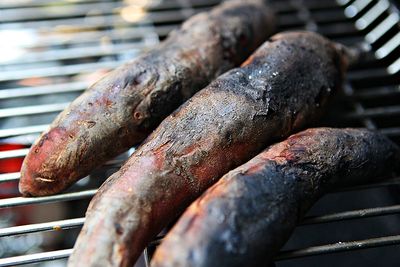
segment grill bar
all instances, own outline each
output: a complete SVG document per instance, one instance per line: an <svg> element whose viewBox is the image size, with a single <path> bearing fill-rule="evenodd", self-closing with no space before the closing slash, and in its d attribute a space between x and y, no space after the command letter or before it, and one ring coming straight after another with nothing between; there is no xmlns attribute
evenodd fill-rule
<svg viewBox="0 0 400 267"><path fill-rule="evenodd" d="M394 86L392 87L375 88L371 89L365 90L359 92L355 92L352 97L354 98L363 99L373 99L377 97L393 96L396 95L400 94L400 86Z"/></svg>
<svg viewBox="0 0 400 267"><path fill-rule="evenodd" d="M366 109L362 112L352 113L345 116L346 117L351 119L355 119L369 117L379 117L386 116L399 115L400 113L400 106L395 105L397 106L389 106L374 108Z"/></svg>
<svg viewBox="0 0 400 267"><path fill-rule="evenodd" d="M32 115L47 113L58 112L64 110L66 106L67 107L69 103L57 103L53 104L50 104L38 105L14 108L0 109L0 118L15 117L17 116Z"/></svg>
<svg viewBox="0 0 400 267"><path fill-rule="evenodd" d="M117 12L121 7L121 3L106 2L100 3L96 3L73 5L64 5L60 6L58 5L51 7L48 6L44 8L42 7L15 8L3 9L2 11L2 15L0 19L1 23L12 21L44 19L59 18L70 17L72 13L75 17L81 16L85 16L94 10L96 11L95 14L102 15Z"/></svg>
<svg viewBox="0 0 400 267"><path fill-rule="evenodd" d="M378 40L387 32L393 27L400 21L400 16L396 13L391 13L388 17L384 19L381 23L365 36L366 41L370 43L374 43Z"/></svg>
<svg viewBox="0 0 400 267"><path fill-rule="evenodd" d="M4 1L0 1L0 7L3 8L14 8L30 6L42 6L47 4L51 4L55 2L54 0L37 0L33 1L27 0L2 0ZM87 2L105 2L101 0L74 0L74 2L78 3ZM63 2L65 3L65 1L61 1L57 0L58 3Z"/></svg>
<svg viewBox="0 0 400 267"><path fill-rule="evenodd" d="M380 48L375 52L376 57L379 59L385 58L387 56L391 53L398 47L400 46L400 32L394 36L386 43Z"/></svg>
<svg viewBox="0 0 400 267"><path fill-rule="evenodd" d="M37 232L52 231L57 231L75 228L82 226L84 222L85 218L75 218L73 219L61 220L57 221L42 223L34 224L19 226L12 227L0 229L0 237L10 236Z"/></svg>
<svg viewBox="0 0 400 267"><path fill-rule="evenodd" d="M0 259L0 267L13 266L18 265L29 264L47 261L55 260L70 257L68 256L72 253L72 249L67 249L63 250L60 250L48 252L39 253L21 256Z"/></svg>
<svg viewBox="0 0 400 267"><path fill-rule="evenodd" d="M84 3L77 5L69 5L66 2L65 5L45 8L41 7L15 8L3 9L0 23L11 21L19 20L55 19L60 18L71 17L71 13L76 17L86 16L91 14L96 15L105 15L118 13L125 5L123 7L123 1L111 3L109 2L88 3ZM154 11L166 9L181 9L181 4L177 1L162 2L160 5L151 5L156 1L149 1L148 5L143 7L146 11ZM192 8L198 8L204 6L208 6L215 5L221 1L210 0L208 1L191 1ZM58 11L56 13L48 12L54 10ZM97 12L93 12L94 9Z"/></svg>
<svg viewBox="0 0 400 267"><path fill-rule="evenodd" d="M371 3L372 3L372 0L356 0L349 6L345 8L344 12L347 17L352 18L356 16L361 12Z"/></svg>
<svg viewBox="0 0 400 267"><path fill-rule="evenodd" d="M0 90L0 100L22 97L26 97L43 95L61 93L66 93L71 92L82 91L90 85L86 82L72 82L70 83L63 83L46 85L42 86L32 87L24 87L20 88L4 89Z"/></svg>
<svg viewBox="0 0 400 267"><path fill-rule="evenodd" d="M8 129L4 129L0 130L0 138L2 138L14 136L23 135L42 132L47 129L49 125L45 124L47 125L37 125L24 127L12 128Z"/></svg>
<svg viewBox="0 0 400 267"><path fill-rule="evenodd" d="M400 127L394 127L390 128L386 128L381 130L381 134L382 133L390 137L400 136Z"/></svg>
<svg viewBox="0 0 400 267"><path fill-rule="evenodd" d="M97 189L91 189L93 190L88 190L70 193L67 193L49 196L41 197L17 197L4 199L0 199L0 208L6 208L26 205L31 204L38 204L54 202L63 201L68 201L80 199L89 198L93 196L97 191Z"/></svg>
<svg viewBox="0 0 400 267"><path fill-rule="evenodd" d="M92 31L76 32L71 33L69 32L60 32L44 31L48 34L39 35L34 42L19 44L19 47L28 48L37 48L54 49L55 46L78 45L94 43L98 43L105 38L111 43L115 43L119 41L124 41L141 38L146 38L150 30L154 30L159 35L164 36L174 28L175 28L179 25L170 24L168 25L159 25L153 29L152 27L144 26L130 28L126 27ZM107 29L113 25L105 25ZM41 30L42 33L44 30Z"/></svg>
<svg viewBox="0 0 400 267"><path fill-rule="evenodd" d="M21 59L19 58L13 61L5 62L2 64L21 64L41 62L50 61L56 61L68 59L76 59L90 57L99 57L109 55L117 55L128 52L134 51L139 49L143 49L146 45L142 42L138 43L122 44L109 44L98 46L99 45L94 46L73 48L65 49L52 50L41 52L32 52L25 56Z"/></svg>
<svg viewBox="0 0 400 267"><path fill-rule="evenodd" d="M21 80L29 78L40 77L45 77L62 76L73 75L85 72L92 72L97 69L110 69L115 68L121 65L123 61L107 61L109 62L89 63L60 66L46 67L26 70L22 70L2 71L0 78L0 82L15 80Z"/></svg>
<svg viewBox="0 0 400 267"><path fill-rule="evenodd" d="M305 225L325 223L355 219L359 219L369 217L388 215L393 214L400 213L400 205L392 205L394 206L381 207L355 210L335 213L320 216L306 217L301 223L301 225Z"/></svg>
<svg viewBox="0 0 400 267"><path fill-rule="evenodd" d="M395 74L399 72L400 72L400 56L397 60L390 65L388 66L387 70L389 74Z"/></svg>
<svg viewBox="0 0 400 267"><path fill-rule="evenodd" d="M20 178L20 172L15 172L11 173L8 173L0 174L0 183L15 181L18 181Z"/></svg>
<svg viewBox="0 0 400 267"><path fill-rule="evenodd" d="M390 5L388 1L384 0L385 1L380 1L376 3L373 7L360 18L355 22L355 26L360 30L364 30L381 15L388 9Z"/></svg>
<svg viewBox="0 0 400 267"><path fill-rule="evenodd" d="M9 23L5 23L0 25L0 29L3 30L20 29L26 27L29 29L42 28L51 28L60 25L76 26L80 28L95 28L99 27L101 28L107 25L118 26L122 25L126 25L129 23L119 15L109 15L98 15L88 16L83 19L79 18L54 19L48 20L32 21L28 23L15 22ZM185 19L189 16L193 14L194 9L190 8L185 9L183 8L179 10L168 11L152 12L146 12L142 18L138 19L137 23L155 23L181 21ZM198 8L194 10L196 13L208 10L210 8ZM82 20L84 21L84 25L82 25Z"/></svg>
<svg viewBox="0 0 400 267"><path fill-rule="evenodd" d="M28 153L29 149L27 148L25 149L18 149L6 151L0 151L0 159L5 159L18 158L23 157Z"/></svg>
<svg viewBox="0 0 400 267"><path fill-rule="evenodd" d="M326 254L356 250L377 247L383 246L398 245L400 244L400 235L392 235L394 236L389 236L362 240L343 242L318 246L313 246L306 248L296 250L284 251L279 253L275 260L284 260L296 258Z"/></svg>

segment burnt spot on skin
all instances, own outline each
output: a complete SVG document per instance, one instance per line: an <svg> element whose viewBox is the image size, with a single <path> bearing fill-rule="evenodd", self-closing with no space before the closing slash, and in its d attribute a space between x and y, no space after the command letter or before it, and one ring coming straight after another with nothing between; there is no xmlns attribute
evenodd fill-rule
<svg viewBox="0 0 400 267"><path fill-rule="evenodd" d="M79 163L83 163L85 158L85 156L88 150L88 146L87 142L84 141L84 138L82 143L81 141L80 144L81 149L79 150L78 157L78 161Z"/></svg>
<svg viewBox="0 0 400 267"><path fill-rule="evenodd" d="M182 84L179 80L170 85L167 95L167 93L160 91L152 93L150 96L149 112L152 114L152 117L156 118L160 117L161 114L165 112L171 113L175 108L177 104L183 102L184 98L182 94Z"/></svg>
<svg viewBox="0 0 400 267"><path fill-rule="evenodd" d="M89 127L89 129L94 127L96 124L96 122L94 121L85 121L85 122L87 126L88 129Z"/></svg>
<svg viewBox="0 0 400 267"><path fill-rule="evenodd" d="M126 131L125 127L120 127L117 132L118 137L119 136L121 136L125 135Z"/></svg>
<svg viewBox="0 0 400 267"><path fill-rule="evenodd" d="M137 111L135 111L133 115L134 119L137 120L141 120L143 118L143 114L141 112Z"/></svg>
<svg viewBox="0 0 400 267"><path fill-rule="evenodd" d="M45 134L44 134L38 143L38 146L41 147L42 147L45 141L49 139L49 134L47 133Z"/></svg>
<svg viewBox="0 0 400 267"><path fill-rule="evenodd" d="M226 144L228 147L232 142L233 141L232 132L228 130L228 131L225 132L225 136Z"/></svg>
<svg viewBox="0 0 400 267"><path fill-rule="evenodd" d="M107 99L105 105L106 103L106 106L108 109L112 107L113 106L113 102L111 100Z"/></svg>
<svg viewBox="0 0 400 267"><path fill-rule="evenodd" d="M116 222L114 224L115 230L118 235L122 235L124 231L124 230L120 223Z"/></svg>
<svg viewBox="0 0 400 267"><path fill-rule="evenodd" d="M315 98L314 99L314 104L318 107L322 105L325 100L326 102L327 97L330 93L331 90L328 86L322 85L320 88L319 92Z"/></svg>
<svg viewBox="0 0 400 267"><path fill-rule="evenodd" d="M148 71L144 70L142 71L138 74L134 76L130 84L134 86L137 86L141 84L147 77L147 72Z"/></svg>

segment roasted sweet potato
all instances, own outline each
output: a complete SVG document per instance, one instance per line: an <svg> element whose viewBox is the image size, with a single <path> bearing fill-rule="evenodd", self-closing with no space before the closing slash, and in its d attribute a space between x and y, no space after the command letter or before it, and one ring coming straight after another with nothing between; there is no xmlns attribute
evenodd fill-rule
<svg viewBox="0 0 400 267"><path fill-rule="evenodd" d="M243 1L234 0L224 3L209 12L196 15L183 24L180 30L171 33L167 39L156 48L112 72L96 83L79 97L56 118L49 130L42 134L33 146L23 163L19 187L22 194L35 196L53 194L63 190L103 163L139 143L168 115L187 99L217 76L243 62L274 30L274 16L270 9L259 0Z"/></svg>
<svg viewBox="0 0 400 267"><path fill-rule="evenodd" d="M243 165L223 176L214 186L209 189L189 207L163 241L156 251L151 264L152 267L206 267L265 266L272 261L273 257L286 242L296 225L311 206L323 193L340 185L361 184L373 180L378 181L399 171L400 149L383 135L360 129L347 129L315 128L293 135L286 140L270 147Z"/></svg>
<svg viewBox="0 0 400 267"><path fill-rule="evenodd" d="M258 49L240 68L234 69L224 74L195 95L175 112L165 119L122 167L104 183L90 203L86 216L86 221L75 245L74 251L69 260L69 266L131 266L151 239L197 197L225 173L248 160L274 141L287 136L292 132L317 119L330 95L341 86L348 59L345 48L314 33L302 32L294 32L275 35Z"/></svg>

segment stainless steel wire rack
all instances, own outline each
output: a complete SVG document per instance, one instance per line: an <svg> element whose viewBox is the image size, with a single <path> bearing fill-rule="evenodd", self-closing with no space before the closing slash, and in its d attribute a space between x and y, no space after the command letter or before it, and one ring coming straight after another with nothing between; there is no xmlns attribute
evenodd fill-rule
<svg viewBox="0 0 400 267"><path fill-rule="evenodd" d="M207 10L221 1L217 0L128 0L123 1L89 0L2 0L0 7L0 144L19 144L17 148L0 151L0 162L4 167L21 159L25 156L31 143L48 125L56 115L60 111L92 82L107 71L134 57L142 51L155 45L184 20L195 13ZM305 29L318 32L336 41L349 45L357 45L368 51L364 62L350 70L347 84L322 125L365 127L383 132L400 145L400 13L396 2L385 0L285 0L269 2L277 11L280 31ZM336 266L339 258L353 257L353 262L359 260L360 255L372 264L375 260L355 251L364 250L370 256L373 247L383 247L379 253L394 260L396 254L393 248L400 245L400 218L400 198L395 195L399 193L400 177L381 183L342 189L329 194L320 200L297 228L292 238L276 258L276 266L321 266L330 266L327 261ZM67 258L71 253L74 240L84 221L84 211L88 202L106 176L121 165L127 154L105 164L101 169L66 192L52 196L32 198L19 197L17 191L18 171L2 171L0 178L0 253L0 266L12 266L53 261ZM70 211L52 219L38 215L37 222L15 226L10 222L13 212L28 207L42 207L46 210L49 203L63 203L69 206ZM62 240L70 240L56 249L44 247L34 250L28 248L23 251L7 253L7 243L16 238L40 235L48 231ZM162 236L152 242L141 260L141 266L148 266L150 254ZM341 235L344 228L360 235ZM39 240L23 239L37 246L41 244ZM392 225L384 232L382 221ZM327 255L340 252L326 261ZM363 234L358 233L359 228L366 228ZM369 198L368 202L357 202L361 199ZM376 220L371 224L365 224L366 220ZM378 256L377 262L384 262ZM7 194L1 191L7 188Z"/></svg>

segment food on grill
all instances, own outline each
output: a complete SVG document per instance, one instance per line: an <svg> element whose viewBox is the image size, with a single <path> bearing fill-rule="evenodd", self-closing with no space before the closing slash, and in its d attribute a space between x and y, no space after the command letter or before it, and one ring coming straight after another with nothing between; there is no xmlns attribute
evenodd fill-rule
<svg viewBox="0 0 400 267"><path fill-rule="evenodd" d="M105 182L91 202L86 215L86 221L75 245L74 251L69 261L69 266L132 266L138 256L150 240L198 196L226 172L250 159L273 141L287 136L292 132L315 120L320 114L330 95L341 85L348 58L344 47L333 43L315 33L301 32L294 32L275 35L255 52L241 67L227 72L195 95L175 112L165 119L146 141L135 152L123 167Z"/></svg>
<svg viewBox="0 0 400 267"><path fill-rule="evenodd" d="M42 134L32 147L24 162L21 172L20 190L22 194L35 196L53 194L61 191L103 163L142 141L160 122L183 102L217 76L229 69L242 63L274 30L274 17L269 8L260 1L228 1L210 12L196 15L183 24L181 29L173 33L158 47L117 69L99 81L78 98L56 118L49 130Z"/></svg>
<svg viewBox="0 0 400 267"><path fill-rule="evenodd" d="M217 267L252 266L265 266L272 261L274 256L284 244L303 215L324 192L340 185L344 185L366 183L372 179L389 177L395 170L399 171L400 149L383 135L362 129L347 129L315 128L290 136L287 140L270 147L243 165L228 173L209 189L189 207L157 249L152 262L151 267Z"/></svg>

